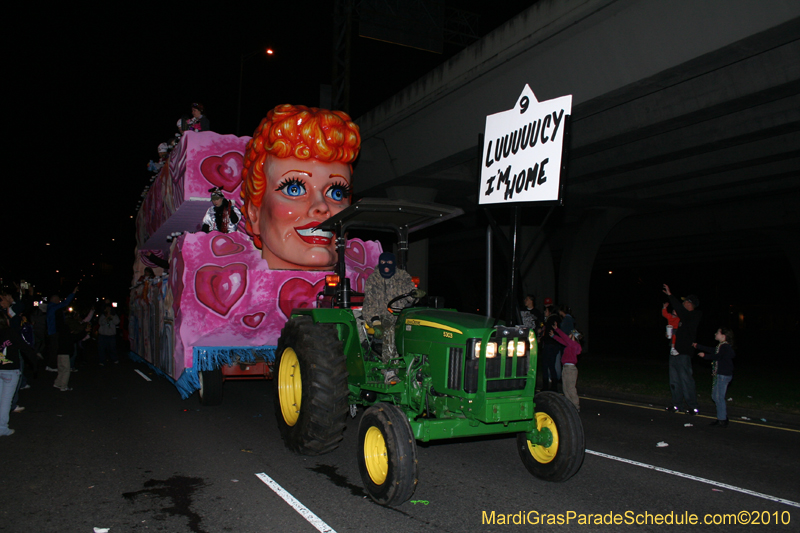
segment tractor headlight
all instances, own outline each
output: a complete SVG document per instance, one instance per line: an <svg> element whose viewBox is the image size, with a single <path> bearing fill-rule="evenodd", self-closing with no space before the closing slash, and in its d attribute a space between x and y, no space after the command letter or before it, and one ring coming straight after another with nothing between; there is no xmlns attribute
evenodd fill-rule
<svg viewBox="0 0 800 533"><path fill-rule="evenodd" d="M497 342L488 342L486 350L486 358L492 358L496 357L497 351ZM482 341L477 341L474 346L474 359L479 359L482 345Z"/></svg>
<svg viewBox="0 0 800 533"><path fill-rule="evenodd" d="M486 353L486 357L489 358L494 358L497 354L498 349L497 347L497 343L495 342L489 342L487 345Z"/></svg>
<svg viewBox="0 0 800 533"><path fill-rule="evenodd" d="M536 341L535 333L532 328L529 332L528 336L528 340L529 346L531 351L533 351Z"/></svg>
<svg viewBox="0 0 800 533"><path fill-rule="evenodd" d="M511 357L515 355L515 352L517 357L524 357L525 353L525 341L519 341L509 340L507 345L506 356Z"/></svg>

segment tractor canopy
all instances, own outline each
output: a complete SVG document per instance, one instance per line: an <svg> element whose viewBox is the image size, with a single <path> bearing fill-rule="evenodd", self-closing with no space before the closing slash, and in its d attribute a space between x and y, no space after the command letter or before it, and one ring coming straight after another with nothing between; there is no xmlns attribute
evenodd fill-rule
<svg viewBox="0 0 800 533"><path fill-rule="evenodd" d="M407 261L408 247L408 234L448 220L464 213L462 209L441 204L388 199L365 198L341 211L316 227L313 231L330 231L336 234L338 258L336 273L339 277L339 285L334 288L334 306L339 307L350 307L351 290L346 276L345 251L348 231L355 229L392 232L396 234L398 245L398 267L405 269Z"/></svg>

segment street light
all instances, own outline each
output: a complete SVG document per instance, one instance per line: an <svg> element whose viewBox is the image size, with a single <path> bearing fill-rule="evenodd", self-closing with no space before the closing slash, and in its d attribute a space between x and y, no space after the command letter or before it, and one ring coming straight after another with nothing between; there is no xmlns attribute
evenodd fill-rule
<svg viewBox="0 0 800 533"><path fill-rule="evenodd" d="M237 115L236 135L241 136L240 128L241 108L243 81L243 69L245 60L262 52L269 56L273 55L274 51L270 48L266 48L266 50L258 49L252 52L246 54L242 54L240 58L240 74L238 94Z"/></svg>

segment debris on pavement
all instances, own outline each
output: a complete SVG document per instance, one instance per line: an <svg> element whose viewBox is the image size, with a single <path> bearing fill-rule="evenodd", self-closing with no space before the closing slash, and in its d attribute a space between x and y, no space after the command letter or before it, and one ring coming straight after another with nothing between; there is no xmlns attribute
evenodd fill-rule
<svg viewBox="0 0 800 533"><path fill-rule="evenodd" d="M135 369L135 372L139 374L142 378L149 382L153 380L144 374L144 373L137 369Z"/></svg>
<svg viewBox="0 0 800 533"><path fill-rule="evenodd" d="M665 447L669 446L669 444L663 441L656 443L657 448L658 447Z"/></svg>

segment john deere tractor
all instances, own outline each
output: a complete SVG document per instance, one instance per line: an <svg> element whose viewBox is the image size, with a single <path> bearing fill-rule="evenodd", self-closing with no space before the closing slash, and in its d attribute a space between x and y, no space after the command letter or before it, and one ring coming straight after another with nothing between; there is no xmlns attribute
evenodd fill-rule
<svg viewBox="0 0 800 533"><path fill-rule="evenodd" d="M317 227L337 234L338 265L316 308L295 309L283 329L277 348L276 417L284 443L293 451L308 455L324 454L336 448L343 437L347 415L355 416L359 407L365 408L359 424L357 460L367 494L381 505L398 505L411 498L418 482L417 441L515 433L517 450L527 471L540 479L557 482L568 480L579 470L584 457L584 433L577 410L562 396L552 392L535 393L537 344L534 331L518 326L505 325L493 319L450 309L414 306L392 311L398 315L394 334L398 356L387 363L380 361L379 332L372 330L358 308L364 296L351 290L345 271L344 254L348 232L360 229L393 231L398 237L398 266L405 267L410 233L461 214L460 209L435 204L363 199ZM387 370L393 370L396 378L386 382ZM417 296L412 291L396 300Z"/></svg>

